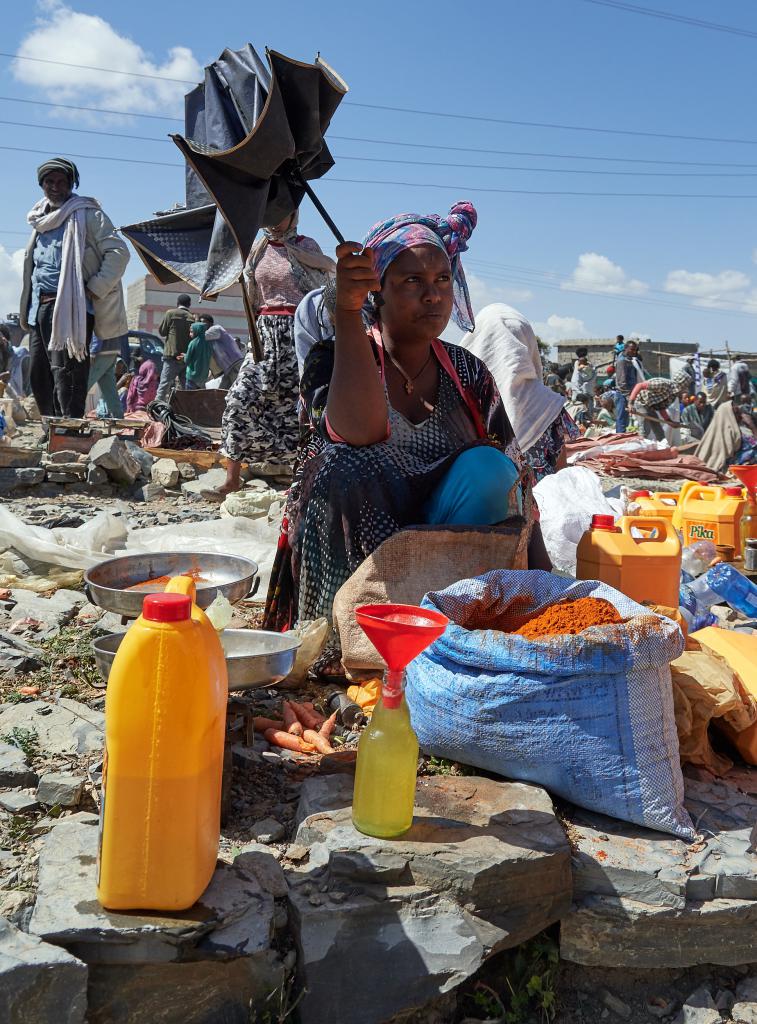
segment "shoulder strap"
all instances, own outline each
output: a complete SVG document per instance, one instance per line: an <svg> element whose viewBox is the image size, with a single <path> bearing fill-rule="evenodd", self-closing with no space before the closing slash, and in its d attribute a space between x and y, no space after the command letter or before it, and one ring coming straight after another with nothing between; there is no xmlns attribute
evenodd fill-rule
<svg viewBox="0 0 757 1024"><path fill-rule="evenodd" d="M468 389L464 388L457 372L442 341L436 338L432 344L434 352L441 366L452 380L470 413L477 431L479 438L486 438L487 434L478 403Z"/></svg>

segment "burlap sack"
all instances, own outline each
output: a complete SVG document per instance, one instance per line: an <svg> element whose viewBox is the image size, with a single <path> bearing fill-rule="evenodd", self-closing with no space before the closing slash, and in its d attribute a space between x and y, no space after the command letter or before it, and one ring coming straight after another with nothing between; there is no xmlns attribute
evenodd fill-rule
<svg viewBox="0 0 757 1024"><path fill-rule="evenodd" d="M385 603L418 604L427 592L441 590L461 579L472 578L494 569L527 569L528 530L522 517L513 517L500 526L477 527L461 526L419 526L400 531L381 544L359 567L337 593L332 616L341 642L343 664L346 670L382 671L385 663L355 620L354 609L362 604Z"/></svg>

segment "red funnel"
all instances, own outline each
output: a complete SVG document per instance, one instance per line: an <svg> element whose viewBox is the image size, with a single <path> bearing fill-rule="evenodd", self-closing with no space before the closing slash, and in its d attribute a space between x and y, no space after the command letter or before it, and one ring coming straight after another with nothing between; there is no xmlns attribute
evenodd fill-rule
<svg viewBox="0 0 757 1024"><path fill-rule="evenodd" d="M738 478L742 485L746 486L749 492L750 496L754 497L757 490L757 465L733 465L729 467L729 472Z"/></svg>
<svg viewBox="0 0 757 1024"><path fill-rule="evenodd" d="M400 671L444 632L450 620L441 613L411 605L395 604L378 604L358 607L355 612L357 621L384 660L391 671Z"/></svg>

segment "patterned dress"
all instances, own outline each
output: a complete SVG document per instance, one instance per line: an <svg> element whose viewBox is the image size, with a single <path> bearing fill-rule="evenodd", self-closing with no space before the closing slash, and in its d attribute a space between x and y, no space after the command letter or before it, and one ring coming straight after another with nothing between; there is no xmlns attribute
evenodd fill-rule
<svg viewBox="0 0 757 1024"><path fill-rule="evenodd" d="M299 377L293 337L293 313L304 294L282 246L270 242L255 271L255 293L265 312L257 317L256 324L263 351L262 361L256 363L251 352L246 355L237 377L228 393L222 424L222 453L233 461L272 462L290 465L294 462L299 438L297 408L299 393ZM297 242L302 248L320 252L316 241L299 235ZM266 308L291 308L291 313L265 313Z"/></svg>
<svg viewBox="0 0 757 1024"><path fill-rule="evenodd" d="M481 361L458 345L443 345L462 386L479 409L486 437L480 437L470 411L451 377L440 366L438 398L433 413L421 424L413 424L390 406L389 411L390 436L384 443L361 447L330 441L324 415L333 365L333 339L317 344L307 356L301 385L302 397L309 423L287 505L282 535L266 608L265 628L285 628L297 621L331 616L335 594L363 560L389 537L405 527L425 522L424 508L432 492L461 452L478 444L491 444L503 450L521 470L523 460L492 376ZM528 522L533 516L530 474L523 474L509 514L518 514L520 505Z"/></svg>
<svg viewBox="0 0 757 1024"><path fill-rule="evenodd" d="M578 426L567 410L563 409L556 419L528 450L524 454L524 458L532 471L534 484L539 482L544 476L553 474L556 470L556 465L565 443L578 439L581 435Z"/></svg>

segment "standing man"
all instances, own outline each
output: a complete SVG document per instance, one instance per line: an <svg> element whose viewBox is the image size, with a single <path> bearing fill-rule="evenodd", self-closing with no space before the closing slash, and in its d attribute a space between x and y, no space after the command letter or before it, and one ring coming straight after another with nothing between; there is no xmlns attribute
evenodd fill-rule
<svg viewBox="0 0 757 1024"><path fill-rule="evenodd" d="M703 389L711 406L715 409L729 400L727 375L720 368L720 363L717 359L711 358L705 367Z"/></svg>
<svg viewBox="0 0 757 1024"><path fill-rule="evenodd" d="M637 368L636 358L638 351L638 345L633 341L629 341L624 344L623 352L617 357L615 364L615 399L616 433L623 433L627 431L629 422L629 410L628 405L631 393L640 381L640 375Z"/></svg>
<svg viewBox="0 0 757 1024"><path fill-rule="evenodd" d="M195 319L190 310L191 301L189 295L183 293L178 296L176 308L168 311L165 315L158 329L160 335L165 339L163 363L156 399L164 402L168 400L174 387L184 391L186 384L186 372L185 357L190 341L191 327Z"/></svg>
<svg viewBox="0 0 757 1024"><path fill-rule="evenodd" d="M73 193L80 183L77 166L65 158L52 158L39 167L36 174L44 196L26 216L33 229L24 260L19 324L30 333L30 384L41 415L83 417L89 372L89 344L94 328L100 338L109 339L128 333L121 281L129 259L128 249L95 199Z"/></svg>

